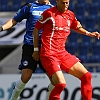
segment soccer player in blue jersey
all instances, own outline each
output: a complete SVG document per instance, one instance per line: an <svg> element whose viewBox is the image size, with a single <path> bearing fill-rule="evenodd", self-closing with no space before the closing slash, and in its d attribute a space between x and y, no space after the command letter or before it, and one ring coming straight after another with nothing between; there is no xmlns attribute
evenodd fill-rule
<svg viewBox="0 0 100 100"><path fill-rule="evenodd" d="M38 63L40 67L45 73L45 71L42 66L40 61L35 61L32 57L33 51L37 50L38 49L34 48L33 43L33 38L32 34L34 27L34 26L40 15L43 11L51 7L52 7L52 6L49 1L50 0L38 0L37 2L33 3L28 3L21 7L18 11L13 18L10 19L0 27L0 31L3 31L8 29L14 26L19 22L20 22L24 19L26 19L26 34L24 36L24 42L22 48L22 57L21 62L18 68L18 69L22 70L22 74L20 79L15 83L15 87L14 89L10 100L17 100L18 97L24 88L26 84L30 79L32 75L32 73L34 73L37 67L37 65ZM39 47L41 44L41 31L39 34L40 40L40 42Z"/></svg>

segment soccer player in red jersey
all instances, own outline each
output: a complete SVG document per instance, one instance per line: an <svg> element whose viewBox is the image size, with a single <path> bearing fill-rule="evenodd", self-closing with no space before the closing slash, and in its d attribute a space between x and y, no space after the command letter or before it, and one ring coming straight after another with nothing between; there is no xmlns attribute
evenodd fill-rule
<svg viewBox="0 0 100 100"><path fill-rule="evenodd" d="M70 0L56 0L57 4L56 6L49 9L43 12L35 26L33 33L34 37L34 47L33 60L34 58L37 62L39 60L39 56L38 41L38 34L40 29L43 29L42 35L41 40L42 38L42 43L40 53L40 58L43 65L48 74L52 79L55 85L51 92L49 97L48 100L60 100L60 95L66 85L66 82L63 74L62 71L63 70L67 73L72 75L79 79L81 82L81 89L82 99L85 100L92 100L92 87L91 80L92 76L90 72L81 64L79 59L75 56L71 54L65 50L65 44L66 40L70 33L70 31L71 29L78 33L92 37L94 37L99 38L100 36L98 32L90 32L84 29L80 23L76 18L73 12L69 10L68 9L69 4Z"/></svg>

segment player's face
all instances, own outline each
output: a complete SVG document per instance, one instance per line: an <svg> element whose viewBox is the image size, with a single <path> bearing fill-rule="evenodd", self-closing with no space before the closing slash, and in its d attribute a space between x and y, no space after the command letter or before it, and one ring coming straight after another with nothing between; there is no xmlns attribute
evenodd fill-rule
<svg viewBox="0 0 100 100"><path fill-rule="evenodd" d="M56 0L58 9L59 11L64 12L68 9L69 3L70 0Z"/></svg>
<svg viewBox="0 0 100 100"><path fill-rule="evenodd" d="M48 4L49 2L49 0L38 0L40 4Z"/></svg>

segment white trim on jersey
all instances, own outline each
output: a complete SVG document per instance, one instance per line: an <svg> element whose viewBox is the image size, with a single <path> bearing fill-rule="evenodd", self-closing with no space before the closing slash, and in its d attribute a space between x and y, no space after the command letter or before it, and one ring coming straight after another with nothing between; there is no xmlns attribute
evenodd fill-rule
<svg viewBox="0 0 100 100"><path fill-rule="evenodd" d="M50 39L50 48L51 50L52 38L54 35L55 23L55 21L53 17L48 17L46 20L42 21L39 20L39 22L43 24L49 20L51 20L53 23L52 33Z"/></svg>

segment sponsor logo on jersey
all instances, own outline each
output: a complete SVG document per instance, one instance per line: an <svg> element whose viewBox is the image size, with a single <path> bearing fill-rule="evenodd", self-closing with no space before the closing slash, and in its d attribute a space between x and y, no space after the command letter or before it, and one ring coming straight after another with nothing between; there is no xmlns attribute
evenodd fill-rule
<svg viewBox="0 0 100 100"><path fill-rule="evenodd" d="M71 29L68 27L59 27L55 26L55 28L53 29L58 30L63 31L61 30L65 31L69 31Z"/></svg>
<svg viewBox="0 0 100 100"><path fill-rule="evenodd" d="M32 7L35 8L40 8L38 7Z"/></svg>
<svg viewBox="0 0 100 100"><path fill-rule="evenodd" d="M44 12L42 11L34 11L33 10L32 15L36 15L39 16Z"/></svg>

